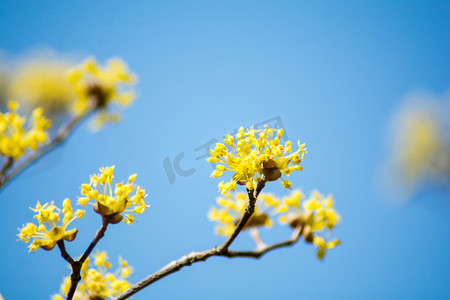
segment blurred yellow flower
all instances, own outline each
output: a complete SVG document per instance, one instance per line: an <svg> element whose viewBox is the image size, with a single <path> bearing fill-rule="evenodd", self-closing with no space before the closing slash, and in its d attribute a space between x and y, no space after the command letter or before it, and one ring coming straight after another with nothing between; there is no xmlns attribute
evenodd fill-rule
<svg viewBox="0 0 450 300"><path fill-rule="evenodd" d="M214 207L209 210L208 217L209 219L218 223L216 230L217 234L226 236L231 235L238 222L244 213L247 206L247 194L241 192L237 192L232 195L228 193L223 197L218 197L216 200L220 207L218 208ZM253 227L271 227L273 223L272 219L279 204L279 200L275 198L272 194L261 193L257 200L254 213L249 220L243 230Z"/></svg>
<svg viewBox="0 0 450 300"><path fill-rule="evenodd" d="M423 99L419 101L405 104L402 108L401 112L396 116L395 131L395 135L392 141L393 145L393 159L395 167L400 171L401 177L406 184L412 186L429 181L445 180L450 181L450 125L448 117L450 113L450 101L439 103L441 102L426 101Z"/></svg>
<svg viewBox="0 0 450 300"><path fill-rule="evenodd" d="M317 256L321 259L324 257L326 250L333 248L341 242L337 239L333 240L329 242L325 242L324 238L318 235L326 229L330 232L340 221L340 217L336 212L334 208L334 202L331 194L326 197L317 191L313 191L310 196L310 197L303 201L304 195L300 190L295 190L288 196L283 198L278 209L280 216L279 220L281 224L289 224L290 227L297 228L303 224L303 234L305 241L310 243L313 242L318 248Z"/></svg>
<svg viewBox="0 0 450 300"><path fill-rule="evenodd" d="M128 289L132 285L125 279L130 276L133 271L132 267L128 265L128 262L119 257L119 267L112 273L107 271L113 266L108 260L106 251L100 252L98 251L94 254L92 254L91 259L88 258L83 265L81 271L81 280L77 287L73 300L98 299L104 299L118 295ZM52 300L56 300L65 299L65 295L68 294L70 286L70 276L66 276L63 281L60 288L60 294L52 295ZM94 263L89 262L93 259Z"/></svg>
<svg viewBox="0 0 450 300"><path fill-rule="evenodd" d="M317 256L319 259L323 259L325 255L327 250L333 248L341 243L340 240L336 239L334 239L328 242L325 241L323 237L318 236L314 236L313 244L317 247Z"/></svg>
<svg viewBox="0 0 450 300"><path fill-rule="evenodd" d="M34 217L38 222L37 226L33 223L28 223L22 227L18 235L21 240L27 243L33 240L29 246L30 251L36 251L39 247L45 250L49 250L53 249L56 243L61 240L73 241L78 233L76 228L69 230L66 228L76 219L81 219L84 214L84 210L78 210L73 213L70 200L66 198L63 202L63 208L62 210L53 204L53 202L42 205L38 201L35 208L29 208L37 213ZM58 221L60 221L60 216L61 212L63 215L62 225L58 225Z"/></svg>
<svg viewBox="0 0 450 300"><path fill-rule="evenodd" d="M231 151L223 144L217 143L214 149L210 149L210 157L206 160L212 163L218 163L215 170L212 172L211 177L217 178L227 171L233 172L232 178L227 183L219 182L219 189L222 194L235 190L236 184L245 185L250 190L254 189L256 184L260 180L261 175L265 175L267 181L274 181L279 179L284 174L288 177L292 171L304 169L299 165L306 152L305 144L298 143L299 149L292 153L291 142L287 141L284 145L280 144L280 139L283 135L284 131L282 128L278 130L267 127L262 130L256 130L252 128L245 130L241 127L235 137L227 135L223 142L231 148ZM280 181L285 188L290 189L291 182L288 179Z"/></svg>
<svg viewBox="0 0 450 300"><path fill-rule="evenodd" d="M32 112L32 116L27 122L26 118L21 116L17 113L18 103L13 101L8 102L9 112L4 113L0 113L0 154L3 156L9 156L16 160L27 153L27 149L36 150L40 144L46 142L48 138L48 134L46 131L52 123L44 117L42 108L37 108Z"/></svg>
<svg viewBox="0 0 450 300"><path fill-rule="evenodd" d="M129 213L138 214L143 213L148 206L145 201L146 193L144 189L133 183L136 178L136 174L130 175L127 183L116 183L113 190L112 180L114 177L114 166L110 167L100 168L100 174L90 176L90 183L81 185L81 194L85 197L80 197L78 201L80 205L85 205L89 203L93 205L96 212L104 217L108 217L110 223L115 224L123 220L126 224L132 224L135 218Z"/></svg>
<svg viewBox="0 0 450 300"><path fill-rule="evenodd" d="M96 128L100 128L105 122L118 122L120 115L109 110L111 103L117 103L125 108L131 103L135 96L133 90L123 90L123 87L133 85L136 81L136 75L129 72L125 63L118 58L110 59L105 67L100 67L94 58L88 58L80 65L70 70L67 77L72 84L76 96L76 100L72 108L76 114L83 114L89 109L95 108L99 109L99 113L93 124Z"/></svg>
<svg viewBox="0 0 450 300"><path fill-rule="evenodd" d="M46 114L54 114L64 112L70 105L74 101L75 95L71 86L65 77L66 72L71 66L70 60L53 54L48 54L44 55L37 55L22 61L18 67L13 69L9 85L8 93L11 98L16 99L23 103L29 108L42 107Z"/></svg>

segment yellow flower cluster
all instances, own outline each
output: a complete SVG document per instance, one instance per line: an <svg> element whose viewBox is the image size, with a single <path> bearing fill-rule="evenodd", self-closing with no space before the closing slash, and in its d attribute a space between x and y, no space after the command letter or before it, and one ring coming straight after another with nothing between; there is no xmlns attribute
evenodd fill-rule
<svg viewBox="0 0 450 300"><path fill-rule="evenodd" d="M448 114L445 114L445 105L442 104L433 106L431 102L429 105L415 106L407 107L403 108L402 114L398 116L397 134L394 138L394 148L395 162L401 171L406 183L414 185L423 180L449 179L450 175L450 135L445 125ZM443 116L439 115L444 110Z"/></svg>
<svg viewBox="0 0 450 300"><path fill-rule="evenodd" d="M100 109L99 113L94 123L95 126L100 127L106 122L118 122L120 115L117 113L108 112L107 109L113 101L124 107L128 106L134 98L134 92L130 90L123 91L122 87L128 85L134 84L136 80L136 76L128 71L127 67L123 61L119 59L110 59L105 67L100 67L94 58L87 58L81 65L70 70L68 75L68 79L73 85L74 90L77 97L73 107L74 112L81 115L91 108L96 108Z"/></svg>
<svg viewBox="0 0 450 300"><path fill-rule="evenodd" d="M106 251L102 252L97 251L97 253L92 255L94 263L90 265L90 259L87 259L83 265L81 271L81 280L77 287L73 300L98 299L104 299L116 296L128 289L132 285L125 279L130 276L133 270L126 261L119 257L119 266L114 273L107 272L112 266L108 259ZM52 300L63 300L69 291L70 285L70 276L64 278L60 288L60 294L53 295Z"/></svg>
<svg viewBox="0 0 450 300"><path fill-rule="evenodd" d="M232 195L228 193L223 197L218 197L217 202L221 208L212 207L208 214L208 218L212 221L216 221L218 224L216 228L216 233L220 235L228 236L232 234L238 222L244 213L247 206L247 194L241 192L237 192ZM243 229L247 229L253 227L271 227L273 223L271 218L274 214L279 205L279 199L274 198L272 194L262 194L259 195L255 208L255 211Z"/></svg>
<svg viewBox="0 0 450 300"><path fill-rule="evenodd" d="M36 108L32 113L31 119L27 122L26 118L21 116L17 113L18 107L18 103L14 101L9 101L8 106L10 111L5 113L0 113L0 154L3 156L9 156L16 160L26 154L27 149L36 150L40 144L44 143L48 138L48 134L46 131L52 123L44 117L42 108Z"/></svg>
<svg viewBox="0 0 450 300"><path fill-rule="evenodd" d="M256 184L264 174L266 181L274 181L279 179L284 174L288 177L292 171L304 169L299 165L306 152L305 144L298 143L299 149L292 153L291 142L287 141L284 145L280 144L280 139L283 135L284 131L281 127L279 130L267 127L262 130L256 130L252 127L246 131L241 127L238 131L235 137L227 134L224 140L225 145L220 143L216 144L215 148L210 150L210 157L206 160L212 163L218 163L215 170L212 172L211 177L217 178L227 171L233 172L232 178L227 183L219 182L219 189L222 194L235 190L236 184L245 185L249 190L253 190ZM290 189L291 183L288 179L280 181L285 188ZM227 145L232 149L227 149Z"/></svg>
<svg viewBox="0 0 450 300"><path fill-rule="evenodd" d="M26 59L13 71L11 81L8 88L8 94L12 99L17 99L22 103L29 107L41 107L45 110L46 114L50 114L62 112L72 103L75 97L72 87L69 82L65 79L65 75L71 64L70 60L56 55L50 52L38 55L32 58Z"/></svg>
<svg viewBox="0 0 450 300"><path fill-rule="evenodd" d="M36 251L39 247L46 250L50 250L53 249L56 243L61 240L72 241L75 239L77 232L76 228L69 230L67 228L73 220L82 218L84 214L84 210L76 210L74 214L69 198L63 201L63 208L62 210L53 204L53 202L42 205L38 201L35 208L29 208L37 214L33 217L36 218L39 224L37 226L33 223L28 223L22 227L18 235L21 240L27 243L32 240L31 244L29 246L30 251ZM60 216L61 212L63 215L62 225L58 225L58 221L60 221Z"/></svg>
<svg viewBox="0 0 450 300"><path fill-rule="evenodd" d="M81 194L85 197L79 197L78 203L85 206L88 202L93 205L95 211L104 217L108 218L109 223L115 224L123 220L126 224L133 224L134 218L129 212L136 214L143 213L148 206L145 202L145 189L135 184L136 174L130 175L127 184L119 183L115 184L113 193L112 181L114 177L114 166L110 167L100 168L100 174L92 175L89 184L83 184L81 188Z"/></svg>
<svg viewBox="0 0 450 300"><path fill-rule="evenodd" d="M298 229L303 228L302 234L306 242L314 244L317 248L317 257L321 259L325 256L327 249L333 248L341 242L337 239L327 241L320 234L325 230L329 232L339 223L340 217L335 211L332 196L325 197L317 191L312 192L309 198L303 201L304 196L300 190L293 190L290 195L279 199L272 194L262 193L258 196L254 213L247 223L244 229L260 227L271 227L273 223L272 219L279 214L279 224L287 224L294 229ZM220 235L228 236L232 234L238 222L243 215L248 204L247 195L241 192L237 192L232 194L228 193L223 197L218 197L217 202L220 208L212 207L208 213L208 218L212 221L217 222L216 233Z"/></svg>
<svg viewBox="0 0 450 300"><path fill-rule="evenodd" d="M333 248L340 243L340 240L336 239L326 242L324 238L318 235L326 229L330 232L335 227L341 218L334 209L334 205L332 195L325 197L317 191L312 192L309 198L301 203L301 199L305 196L298 190L292 192L290 196L284 197L278 211L281 215L279 219L280 223L284 224L288 223L293 229L303 224L303 235L306 241L310 243L312 242L317 248L317 257L321 259L325 256L327 249Z"/></svg>

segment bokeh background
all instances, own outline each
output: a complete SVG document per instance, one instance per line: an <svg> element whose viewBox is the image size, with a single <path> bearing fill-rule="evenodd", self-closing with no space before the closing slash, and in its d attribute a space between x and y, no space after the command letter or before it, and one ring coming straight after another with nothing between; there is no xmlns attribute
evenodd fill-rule
<svg viewBox="0 0 450 300"><path fill-rule="evenodd" d="M218 195L217 181L210 178L211 165L204 160L205 149L197 150L212 139L219 139L241 126L247 127L276 118L281 119L289 139L306 142L308 150L303 171L292 174L293 188L300 188L307 194L314 189L333 194L343 220L334 233L343 243L329 252L324 261L319 261L312 246L301 242L293 247L271 252L260 260L215 258L184 269L158 282L136 295L137 299L449 299L450 242L449 237L450 197L447 183L424 186L397 202L396 193L384 188L385 164L389 161L391 120L411 95L424 94L443 104L450 85L450 1L154 1L5 1L0 1L0 43L2 68L8 69L12 61L20 61L35 51L52 51L78 62L91 54L102 62L111 57L120 56L139 77L137 101L123 113L121 122L93 134L85 121L66 143L34 164L0 192L0 293L7 299L47 299L58 291L62 278L70 273L67 265L57 251L28 253L25 243L17 242L17 229L31 220L32 212L27 208L39 200L61 202L66 196L74 200L79 194L79 186L102 166L116 165L116 179L120 181L137 172L137 183L147 188L151 207L147 213L137 216L134 226L112 225L97 249L107 251L114 264L120 254L136 269L129 281L135 282L190 251L207 249L223 242L223 237L214 235L213 225L205 216ZM100 224L98 216L91 212L81 225L78 239L66 247L74 257L84 251ZM184 152L180 167L193 170L189 176L175 173L173 182L163 161L172 160ZM276 242L290 235L288 228L276 226L261 233L265 242ZM254 247L247 233L243 233L231 248L246 249ZM267 184L266 190L282 196L287 193L278 182Z"/></svg>

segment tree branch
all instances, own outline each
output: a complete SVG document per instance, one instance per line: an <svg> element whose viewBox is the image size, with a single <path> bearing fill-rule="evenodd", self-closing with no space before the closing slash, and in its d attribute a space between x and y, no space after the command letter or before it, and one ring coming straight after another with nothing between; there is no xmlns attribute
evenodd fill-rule
<svg viewBox="0 0 450 300"><path fill-rule="evenodd" d="M0 189L4 187L8 182L25 169L33 162L37 160L44 155L48 153L55 148L64 141L78 124L93 111L95 102L91 102L93 103L89 106L88 106L84 112L79 114L75 116L65 125L60 128L58 132L53 138L53 139L32 153L23 160L15 165L6 175L6 171L10 166L1 173L0 174Z"/></svg>
<svg viewBox="0 0 450 300"><path fill-rule="evenodd" d="M72 266L75 262L72 257L68 254L65 248L65 245L64 240L59 240L57 243L58 246L60 250L61 254L62 257Z"/></svg>
<svg viewBox="0 0 450 300"><path fill-rule="evenodd" d="M102 217L102 226L97 232L95 237L80 259L75 262L70 255L66 252L64 241L62 240L58 241L57 244L60 250L62 256L70 265L72 270L71 277L71 284L67 296L66 300L71 300L75 293L78 284L81 279L81 269L83 264L89 256L97 244L104 235L106 231L109 224L110 218L106 217Z"/></svg>
<svg viewBox="0 0 450 300"><path fill-rule="evenodd" d="M230 237L219 247L215 247L211 249L199 252L192 252L184 256L177 260L171 262L159 270L140 281L118 296L115 300L122 300L127 298L155 282L179 270L184 267L200 261L206 261L209 257L216 256L220 256L232 258L237 257L247 257L258 258L270 251L295 244L299 239L302 234L303 226L301 225L294 231L292 237L285 241L276 244L260 247L252 251L232 251L228 250L229 247L242 230L254 211L257 198L259 194L265 185L266 177L263 175L257 185L256 189L247 191L249 199L249 203L242 217Z"/></svg>
<svg viewBox="0 0 450 300"><path fill-rule="evenodd" d="M252 251L228 251L225 255L221 255L231 258L236 257L242 257L259 258L268 252L276 249L293 245L299 240L302 234L303 230L303 226L301 226L294 230L292 237L289 239L282 242L270 245L265 246Z"/></svg>
<svg viewBox="0 0 450 300"><path fill-rule="evenodd" d="M92 251L95 247L101 238L103 238L109 224L110 218L106 217L103 217L102 220L102 227L98 230L94 239L89 246L83 255L79 260L80 263L82 264L88 258Z"/></svg>
<svg viewBox="0 0 450 300"><path fill-rule="evenodd" d="M140 281L115 298L115 300L124 300L157 281L169 275L178 271L182 268L201 261L206 261L209 257L216 256L229 257L227 258L244 257L258 259L266 253L276 249L293 245L300 239L303 230L303 226L300 226L294 231L292 237L282 242L266 246L262 248L251 251L240 251L222 250L222 253L217 247L207 250L199 252L192 252L178 259L171 262L159 270Z"/></svg>
<svg viewBox="0 0 450 300"><path fill-rule="evenodd" d="M3 166L1 167L0 174L0 188L5 180L4 176L7 171L12 167L14 161L12 157L10 156L8 156L4 162Z"/></svg>
<svg viewBox="0 0 450 300"><path fill-rule="evenodd" d="M246 208L244 214L238 223L232 234L225 242L225 243L220 246L218 250L220 252L227 252L228 248L233 242L239 234L254 212L257 198L260 192L265 186L266 178L263 174L255 190L247 190L249 201L249 203Z"/></svg>

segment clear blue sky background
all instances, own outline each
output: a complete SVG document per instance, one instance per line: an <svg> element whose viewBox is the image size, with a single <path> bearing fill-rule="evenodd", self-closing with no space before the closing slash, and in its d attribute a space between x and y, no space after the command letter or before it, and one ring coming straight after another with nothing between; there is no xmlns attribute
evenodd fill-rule
<svg viewBox="0 0 450 300"><path fill-rule="evenodd" d="M241 126L245 127L280 116L290 139L306 141L309 152L304 163L305 170L291 176L293 186L308 192L314 189L335 195L337 209L343 220L335 233L344 243L329 253L324 262L317 261L314 248L301 242L293 247L270 253L260 260L214 258L187 268L158 282L133 298L140 299L449 299L450 242L449 237L449 195L433 191L424 192L402 206L390 207L376 188L376 174L385 157L387 123L406 95L419 89L441 94L450 87L450 2L444 1L129 1L0 1L0 48L12 55L21 55L31 48L46 46L63 53L93 54L101 61L113 56L121 56L139 76L138 99L123 115L123 122L94 134L83 124L64 145L35 164L0 193L0 291L6 299L44 299L58 291L61 279L70 272L57 251L28 253L25 244L16 241L17 228L31 220L32 212L27 209L38 200L60 202L66 197L77 199L80 184L100 167L116 164L117 180L126 180L129 174L138 173L137 182L148 189L151 209L131 227L125 224L111 226L97 249L107 250L114 263L120 254L136 269L130 281L135 282L189 251L207 249L222 242L223 238L216 236L205 214L215 201L218 180L210 179L211 166L205 161L195 159L204 153L194 150L213 138L217 139ZM80 227L79 238L67 247L75 257L85 249L99 225L99 218L93 212ZM183 167L196 169L190 177L177 177L171 185L162 163L167 156L171 159L184 151ZM277 241L291 234L284 227L262 232L266 242ZM245 232L232 246L236 249L247 249L253 245ZM279 183L269 183L266 190L282 196L286 193Z"/></svg>

